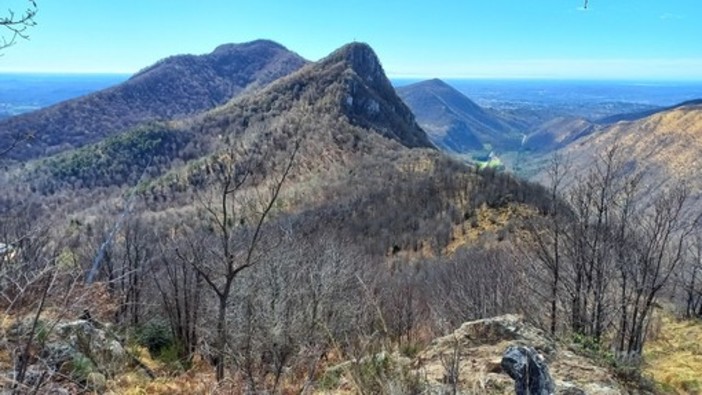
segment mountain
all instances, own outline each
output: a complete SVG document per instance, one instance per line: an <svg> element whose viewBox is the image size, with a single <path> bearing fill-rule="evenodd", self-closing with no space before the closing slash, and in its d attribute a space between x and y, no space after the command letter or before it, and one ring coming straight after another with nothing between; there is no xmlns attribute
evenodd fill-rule
<svg viewBox="0 0 702 395"><path fill-rule="evenodd" d="M622 159L626 161L627 168L645 172L651 185L670 185L684 181L689 183L696 195L702 190L702 183L698 176L702 168L702 103L694 100L633 121L621 121L601 129L582 139L576 140L561 150L571 157L576 167L583 166L616 145Z"/></svg>
<svg viewBox="0 0 702 395"><path fill-rule="evenodd" d="M606 124L604 125L613 124L622 121L635 121L655 114L660 112L674 109L679 107L695 105L702 104L702 98L697 100L692 100L681 103L671 106L663 108L655 108L645 111L617 114L597 120L597 124Z"/></svg>
<svg viewBox="0 0 702 395"><path fill-rule="evenodd" d="M352 355L376 354L381 348L353 349L372 332L382 341L407 338L426 330L430 338L463 321L510 311L524 312L531 308L520 288L526 274L515 261L511 240L523 230L522 219L545 211L549 204L545 189L490 169L481 170L450 157L437 150L390 84L374 51L366 44L352 43L257 90L248 91L205 113L169 121L146 123L79 148L16 166L1 176L3 205L25 213L23 204L37 204L30 229L50 229L46 236L59 250L60 258L40 260L23 253L35 262L60 262L62 269L82 274L94 265L96 255L105 251L104 265L96 276L101 297L88 296L72 311L60 316L73 321L87 310L96 318L113 320L125 331L163 318L164 333L183 336L170 328L187 320L194 334L192 348L173 344L174 353L185 362L195 354L206 365L214 353L199 348L200 341L212 344L212 331L203 330L215 324L216 295L194 266L202 264L204 278L219 282L224 262L256 262L237 275L227 309L228 349L252 362L260 392L267 383L269 364L257 365L261 355L273 355L282 349L289 357L280 363L281 381L293 380L291 373L319 360L319 355L339 350L344 353L323 365L342 362ZM122 394L121 374L134 366L112 366L110 388ZM62 303L69 290L58 280L48 302ZM133 292L105 285L123 272ZM365 380L372 385L363 393L385 393L376 386L386 382L384 375ZM332 390L338 386L332 377L315 379L315 388ZM188 306L201 306L196 314L168 315L187 301ZM256 250L247 247L261 230L262 237ZM59 363L30 367L41 374ZM59 349L63 343L53 336L47 349ZM4 220L22 238L26 230ZM224 392L239 393L243 387L236 383ZM173 388L160 392L145 386L149 393L174 393ZM276 189L282 173L287 175L282 188ZM202 391L180 386L185 394ZM127 310L116 307L129 305L141 310ZM106 364L94 359L95 370ZM32 357L44 351L32 348Z"/></svg>
<svg viewBox="0 0 702 395"><path fill-rule="evenodd" d="M309 130L308 136L314 139L322 139L329 143L346 146L351 151L358 151L363 144L373 150L398 144L411 148L419 147L434 148L426 134L417 123L411 111L398 97L373 50L367 44L353 43L342 47L323 59L271 84L261 91L236 98L226 105L211 111L204 116L200 127L206 130L216 130L220 134L238 134L267 127L270 134L276 127L270 126L287 124L289 128L296 127Z"/></svg>
<svg viewBox="0 0 702 395"><path fill-rule="evenodd" d="M595 130L596 125L584 118L579 117L561 116L545 122L530 130L523 143L524 148L532 151L541 152L548 152L557 149L570 143L591 133Z"/></svg>
<svg viewBox="0 0 702 395"><path fill-rule="evenodd" d="M482 108L458 91L446 83L438 79L433 79L397 88L397 92L403 100L413 111L422 127L436 145L450 151L461 153L471 151L498 149L512 149L519 146L521 137L517 133L516 127L490 111Z"/></svg>
<svg viewBox="0 0 702 395"><path fill-rule="evenodd" d="M483 243L507 237L519 207L533 207L537 213L545 200L542 188L490 170L483 171L450 158L435 148L390 84L375 53L367 44L353 43L258 90L245 93L210 111L181 120L144 124L90 145L28 163L18 176L18 182L6 185L12 196L9 201L24 200L31 195L48 207L59 207L43 219L55 221L59 229L93 221L96 215L105 219L117 213L106 207L122 206L123 196L136 193L138 207L131 216L141 216L155 228L171 221L197 224L203 202L217 187L223 163L245 163L255 170L246 188L255 188L273 183L294 147L299 147L291 173L276 207L276 216L299 235L312 239L333 238L344 241L344 249L358 249L375 262L446 254L472 243Z"/></svg>
<svg viewBox="0 0 702 395"><path fill-rule="evenodd" d="M66 193L73 195L72 210L89 212L105 191L103 187L120 187L130 189L139 183L139 194L151 210L157 211L197 205L189 191L210 185L216 174L212 167L223 158L244 155L256 163L264 182L286 158L296 141L300 147L289 188L292 192L285 207L292 212L305 213L297 219L301 230L330 232L329 226L348 239L383 256L389 247L401 252L415 250L427 240L441 239L431 247L440 250L456 238L450 236L456 223L461 224L469 217L473 206L501 207L515 200L535 205L540 201L538 189L503 175L491 174L485 178L473 168L447 158L436 149L390 84L376 55L367 44L353 43L339 49L328 56L270 84L262 89L244 94L206 113L182 120L144 125L95 144L32 163L24 181L41 194L59 199ZM474 198L465 199L474 190L481 190ZM141 182L142 174L148 174L149 180Z"/></svg>
<svg viewBox="0 0 702 395"><path fill-rule="evenodd" d="M373 50L366 44L353 43L343 47L333 53L318 66L332 70L344 65L348 68L343 80L347 87L342 103L343 111L348 117L352 124L363 127L376 127L382 135L397 140L409 147L433 147L423 130L419 127L411 110L400 101L393 87L384 72L379 60Z"/></svg>
<svg viewBox="0 0 702 395"><path fill-rule="evenodd" d="M201 393L216 388L226 393L330 392L401 393L459 392L506 393L510 384L499 358L507 345L530 346L544 354L563 393L615 393L620 389L613 374L575 353L602 356L591 340L572 342L567 307L563 306L558 336L546 336L538 327L545 327L550 303L533 286L550 282L525 246L525 232L549 240L536 219L558 207L545 189L502 173L465 164L435 149L409 109L391 87L372 48L355 42L259 89L252 89L205 113L159 122L148 122L83 147L8 167L0 176L0 236L20 252L3 261L7 287L0 315L6 329L6 350L25 350L19 364L0 363L0 374L28 371L26 383L40 392ZM229 376L216 384L208 365L224 366ZM575 268L582 259L564 254L564 268ZM510 315L492 320L468 321L509 313L527 314L529 321ZM632 251L648 251L632 239ZM589 230L589 204L582 215ZM39 300L33 283L43 286ZM87 342L75 334L90 334ZM46 191L36 180L44 177Z"/></svg>
<svg viewBox="0 0 702 395"><path fill-rule="evenodd" d="M373 50L367 44L353 43L343 47L316 63L311 64L258 90L247 92L214 109L187 119L141 125L92 145L47 159L35 166L34 178L40 180L38 188L46 194L61 188L61 184L68 182L86 187L117 185L134 185L145 167L160 166L159 173L165 173L177 159L180 164L196 159L216 156L218 152L228 150L233 142L245 140L259 152L267 151L273 145L287 147L293 139L305 138L308 166L321 167L318 161L320 156L335 160L373 153L382 154L405 147L435 148L417 123L412 113L396 94ZM189 172L198 172L198 166L186 166Z"/></svg>
<svg viewBox="0 0 702 395"><path fill-rule="evenodd" d="M167 58L137 73L124 83L86 96L60 103L50 107L0 121L0 140L10 140L17 136L31 136L28 140L12 152L13 159L26 159L54 153L95 142L145 121L183 118L217 106L244 92L259 88L302 67L307 62L296 54L276 43L264 39L243 44L228 44L217 47L212 53L204 55L180 55Z"/></svg>

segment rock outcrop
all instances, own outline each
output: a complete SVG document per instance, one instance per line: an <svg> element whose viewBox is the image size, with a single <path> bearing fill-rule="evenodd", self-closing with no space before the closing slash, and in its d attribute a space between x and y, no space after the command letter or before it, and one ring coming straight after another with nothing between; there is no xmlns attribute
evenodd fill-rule
<svg viewBox="0 0 702 395"><path fill-rule="evenodd" d="M515 391L516 395L552 395L554 392L554 384L549 372L548 367L542 356L530 347L514 346L510 346L504 352L501 363L501 367L515 382Z"/></svg>
<svg viewBox="0 0 702 395"><path fill-rule="evenodd" d="M354 42L340 48L321 61L315 66L323 71L335 70L343 72L335 78L343 80L343 95L339 98L343 113L353 125L374 130L386 137L397 141L408 147L434 148L427 135L417 123L413 113L398 96L390 81L387 77L377 56L371 47L367 44Z"/></svg>
<svg viewBox="0 0 702 395"><path fill-rule="evenodd" d="M514 384L502 362L503 352L511 347L520 348L530 348L544 358L543 363L548 365L556 394L581 394L604 395L627 394L626 390L606 368L598 365L591 360L568 349L549 337L547 333L531 325L518 315L506 315L497 317L465 323L453 333L447 336L435 339L413 362L413 368L418 375L425 377L432 389L432 393L441 393L445 390L446 362L453 354L458 356L458 386L463 393L498 394L514 394Z"/></svg>
<svg viewBox="0 0 702 395"><path fill-rule="evenodd" d="M23 384L29 388L45 383L56 381L49 386L52 388L63 388L57 383L65 381L69 392L77 389L76 384L82 385L84 389L103 392L107 375L113 375L129 369L133 358L108 328L94 320L79 319L72 321L61 321L52 323L41 321L35 334L30 351ZM14 382L23 353L23 346L32 326L32 320L28 318L17 322L7 331L6 335L11 344L19 344L14 353L13 368L7 365L9 376L2 379L10 383ZM55 379L59 377L71 378L69 380Z"/></svg>

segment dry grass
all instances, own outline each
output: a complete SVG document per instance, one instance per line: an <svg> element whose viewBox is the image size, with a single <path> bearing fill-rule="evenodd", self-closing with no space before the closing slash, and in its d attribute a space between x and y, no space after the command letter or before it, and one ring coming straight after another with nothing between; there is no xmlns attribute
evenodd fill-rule
<svg viewBox="0 0 702 395"><path fill-rule="evenodd" d="M702 141L700 137L702 130L702 106L685 107L659 113L643 119L632 122L620 122L608 128L604 132L595 134L583 140L578 144L572 144L568 150L569 154L576 158L577 165L583 165L598 153L602 153L615 144L620 144L623 156L635 161L638 169L650 171L657 181L666 184L683 180L688 181L695 187L702 185L697 175L702 169L702 161L699 156L702 151Z"/></svg>
<svg viewBox="0 0 702 395"><path fill-rule="evenodd" d="M452 232L452 240L444 249L443 254L447 255L451 255L463 246L473 245L478 241L487 237L499 240L499 234L508 230L512 226L516 227L520 221L536 214L534 210L523 204L513 203L504 207L496 208L490 208L484 203L480 208L476 209L474 217L469 219L458 225L453 227Z"/></svg>
<svg viewBox="0 0 702 395"><path fill-rule="evenodd" d="M225 383L218 389L212 368L201 360L195 361L192 369L181 374L169 374L168 368L160 362L151 358L147 350L139 347L131 351L138 354L140 360L159 375L158 379L150 380L144 373L134 370L118 376L108 382L108 394L126 394L130 395L149 394L212 394L219 393L225 389L234 390L229 383Z"/></svg>
<svg viewBox="0 0 702 395"><path fill-rule="evenodd" d="M660 383L663 389L672 393L685 394L702 394L702 321L696 320L678 320L672 314L659 311L661 319L661 329L655 339L651 339L647 345L645 351L646 366L645 371L653 377L656 382Z"/></svg>

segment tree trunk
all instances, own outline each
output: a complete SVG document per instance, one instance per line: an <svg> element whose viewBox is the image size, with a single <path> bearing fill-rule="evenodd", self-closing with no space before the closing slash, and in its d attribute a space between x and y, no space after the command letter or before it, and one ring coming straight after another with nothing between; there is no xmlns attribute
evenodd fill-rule
<svg viewBox="0 0 702 395"><path fill-rule="evenodd" d="M216 381L221 382L224 378L224 373L227 337L226 334L226 320L227 296L219 295L219 304L217 326L217 345L215 365L216 365Z"/></svg>
<svg viewBox="0 0 702 395"><path fill-rule="evenodd" d="M557 298L559 278L559 273L557 265L554 271L554 280L552 285L551 306L551 325L550 330L552 335L556 335L557 319Z"/></svg>

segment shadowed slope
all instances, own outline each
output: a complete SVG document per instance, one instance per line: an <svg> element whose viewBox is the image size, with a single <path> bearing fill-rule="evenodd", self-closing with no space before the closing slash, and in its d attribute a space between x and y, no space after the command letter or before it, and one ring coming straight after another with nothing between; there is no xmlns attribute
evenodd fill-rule
<svg viewBox="0 0 702 395"><path fill-rule="evenodd" d="M455 152L463 152L495 148L501 149L518 147L521 139L514 127L498 116L481 107L452 87L439 79L434 79L398 88L398 93L416 115L419 122L436 145Z"/></svg>
<svg viewBox="0 0 702 395"><path fill-rule="evenodd" d="M27 159L54 153L95 142L145 121L181 118L212 108L247 90L262 86L305 65L304 59L271 41L258 40L250 43L222 45L206 56L180 55L167 58L139 72L124 83L86 96L63 102L47 108L4 120L0 124L0 139L11 140L13 136L32 137L10 153L14 159Z"/></svg>

